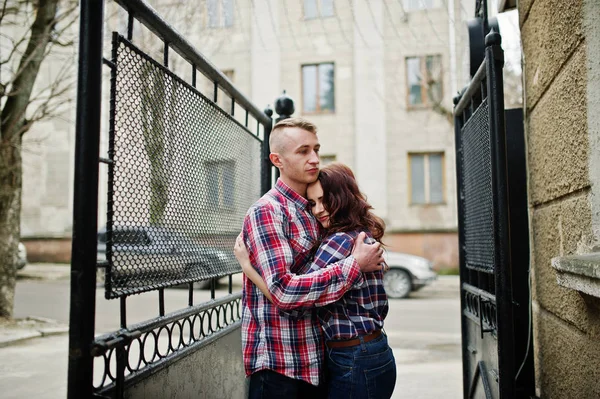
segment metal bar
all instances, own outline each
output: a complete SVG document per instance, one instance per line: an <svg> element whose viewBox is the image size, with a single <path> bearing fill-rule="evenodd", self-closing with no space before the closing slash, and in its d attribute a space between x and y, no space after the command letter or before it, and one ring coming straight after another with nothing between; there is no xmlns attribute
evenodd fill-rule
<svg viewBox="0 0 600 399"><path fill-rule="evenodd" d="M163 65L166 67L170 66L169 65L169 43L168 41L164 41L163 60Z"/></svg>
<svg viewBox="0 0 600 399"><path fill-rule="evenodd" d="M193 292L194 284L192 281L190 284L189 282L188 300L188 306L193 306Z"/></svg>
<svg viewBox="0 0 600 399"><path fill-rule="evenodd" d="M245 125L246 129L248 127L249 119L249 114L248 110L246 110L245 115Z"/></svg>
<svg viewBox="0 0 600 399"><path fill-rule="evenodd" d="M116 69L116 64L115 64L109 60L105 58L102 59L104 65L105 65L111 68L112 69Z"/></svg>
<svg viewBox="0 0 600 399"><path fill-rule="evenodd" d="M232 99L231 108L231 116L234 116L235 112L235 101L232 97L231 101Z"/></svg>
<svg viewBox="0 0 600 399"><path fill-rule="evenodd" d="M101 110L103 18L104 8L104 0L90 0L80 2L80 21L76 124L75 163L73 213L73 230L71 256L70 302L69 355L67 397L73 399L93 396L93 359L90 350L94 338L95 322L96 268L89 265L95 265L96 259L99 153Z"/></svg>
<svg viewBox="0 0 600 399"><path fill-rule="evenodd" d="M211 295L211 299L214 300L215 298L215 287L216 283L215 278L211 278L210 283Z"/></svg>
<svg viewBox="0 0 600 399"><path fill-rule="evenodd" d="M124 397L125 381L126 352L124 346L119 346L115 349L116 353L116 372L115 391L116 395L115 397L120 399Z"/></svg>
<svg viewBox="0 0 600 399"><path fill-rule="evenodd" d="M127 330L130 331L137 331L144 333L160 327L169 323L203 311L212 308L214 308L227 303L236 301L241 299L241 292L239 292L234 294L219 298L212 301L200 304L192 307L188 307L168 314L163 317L158 317L154 319L131 325ZM95 341L106 341L114 338L114 332L97 337Z"/></svg>
<svg viewBox="0 0 600 399"><path fill-rule="evenodd" d="M462 290L473 294L477 296L480 296L494 304L496 304L496 296L495 296L488 292L479 288L474 286L467 283L462 283L461 286Z"/></svg>
<svg viewBox="0 0 600 399"><path fill-rule="evenodd" d="M233 283L232 279L232 275L229 275L229 280L228 278L229 282L228 280L229 286L228 293L231 294L232 294L232 287Z"/></svg>
<svg viewBox="0 0 600 399"><path fill-rule="evenodd" d="M133 13L130 10L128 13L127 38L127 39L131 41L133 37L133 33L134 17Z"/></svg>
<svg viewBox="0 0 600 399"><path fill-rule="evenodd" d="M111 290L112 286L112 269L111 265L112 255L112 234L113 216L114 212L113 207L114 203L113 198L113 188L115 168L115 124L116 102L116 91L117 67L111 70L109 110L109 132L108 159L112 161L109 165L108 172L107 209L106 236L106 257L108 264L105 275L105 296L108 300L108 294ZM112 61L116 66L118 51L118 33L113 32L112 39Z"/></svg>
<svg viewBox="0 0 600 399"><path fill-rule="evenodd" d="M135 14L136 19L157 35L170 43L170 47L185 59L192 63L211 80L218 83L222 89L226 91L235 101L248 111L261 123L265 124L269 122L269 118L232 84L224 74L197 50L178 32L161 18L155 10L145 0L116 0L116 2L131 13Z"/></svg>
<svg viewBox="0 0 600 399"><path fill-rule="evenodd" d="M164 292L164 288L161 288L158 290L159 294L159 314L161 317L165 315L165 307Z"/></svg>
<svg viewBox="0 0 600 399"><path fill-rule="evenodd" d="M454 112L455 117L466 109L469 102L471 98L479 88L479 83L485 79L486 75L486 64L484 61L480 66L476 73L473 77L466 90L462 95L459 102L455 107Z"/></svg>
<svg viewBox="0 0 600 399"><path fill-rule="evenodd" d="M192 66L192 85L195 89L196 88L197 72L196 66L193 63Z"/></svg>
<svg viewBox="0 0 600 399"><path fill-rule="evenodd" d="M115 162L111 159L100 157L99 160L99 162L111 165L112 164Z"/></svg>
<svg viewBox="0 0 600 399"><path fill-rule="evenodd" d="M217 103L218 97L218 84L215 80L214 85L213 96L213 100L216 104Z"/></svg>
<svg viewBox="0 0 600 399"><path fill-rule="evenodd" d="M262 159L261 168L261 194L265 194L271 188L272 170L271 166L271 162L269 158L270 151L269 146L269 140L270 134L272 127L272 121L264 125L264 136L263 141L261 144L261 155ZM273 111L269 110L270 111L270 115L266 112L265 114L271 117ZM257 136L259 132L259 125L257 121Z"/></svg>
<svg viewBox="0 0 600 399"><path fill-rule="evenodd" d="M120 322L121 328L127 328L126 308L126 296L122 296L121 298L120 296Z"/></svg>
<svg viewBox="0 0 600 399"><path fill-rule="evenodd" d="M494 243L495 251L495 279L497 304L496 319L498 341L498 365L501 397L514 397L515 391L514 379L515 375L513 312L512 303L510 245L508 229L509 225L509 211L506 156L506 140L502 74L503 60L497 56L502 54L500 33L494 33L486 36L486 60L487 90L489 101L489 115L491 139L493 203L495 217L496 235Z"/></svg>
<svg viewBox="0 0 600 399"><path fill-rule="evenodd" d="M459 216L464 214L463 189L463 164L462 127L464 123L463 114L455 110L454 117L455 141L456 172L457 202L458 216L459 262L459 275L461 286L462 287L468 279L468 269L466 268L464 240L465 232L464 219ZM468 398L469 382L468 377L469 371L468 366L470 358L469 354L465 349L468 345L468 327L465 319L461 316L461 335L463 378L463 397ZM465 296L461 291L460 296L461 311L467 308ZM454 99L455 108L461 98L457 96Z"/></svg>

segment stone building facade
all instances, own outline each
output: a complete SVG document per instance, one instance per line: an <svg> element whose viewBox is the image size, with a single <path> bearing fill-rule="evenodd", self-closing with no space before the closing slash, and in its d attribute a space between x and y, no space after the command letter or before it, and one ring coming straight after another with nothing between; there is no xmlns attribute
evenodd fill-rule
<svg viewBox="0 0 600 399"><path fill-rule="evenodd" d="M524 105L527 154L533 306L537 396L541 398L600 398L600 112L600 2L596 0L529 0L518 2L523 50ZM509 7L514 1L506 1Z"/></svg>
<svg viewBox="0 0 600 399"><path fill-rule="evenodd" d="M284 89L296 102L296 116L303 116L315 122L319 128L324 163L340 160L352 167L363 190L379 215L386 221L388 233L384 240L390 249L424 256L434 261L437 268L456 267L458 263L453 126L448 114L452 107L451 97L468 82L468 41L465 23L473 15L474 2L463 0L342 1L328 0L299 1L295 0L210 0L177 4L156 0L149 3L198 48L209 60L230 77L234 84L255 103L261 106L271 104ZM67 155L33 154L31 164L47 164L65 170L53 175L34 172L45 168L31 167L25 175L23 218L23 235L31 256L47 259L52 251L63 253L53 259L68 260L70 231L72 171ZM332 85L327 95L332 105L323 105L318 93L328 82L318 75L315 88L306 88L311 69L319 71L322 65L331 73ZM127 17L107 3L107 39L113 29L125 34ZM105 220L105 182L100 182L99 225ZM63 187L59 207L53 197L40 192L45 187ZM172 54L169 67L187 72L187 64ZM72 146L72 127L68 127L57 148ZM162 59L162 43L146 43L146 50ZM199 88L211 97L213 86L198 84ZM143 34L143 29L136 27L135 38Z"/></svg>

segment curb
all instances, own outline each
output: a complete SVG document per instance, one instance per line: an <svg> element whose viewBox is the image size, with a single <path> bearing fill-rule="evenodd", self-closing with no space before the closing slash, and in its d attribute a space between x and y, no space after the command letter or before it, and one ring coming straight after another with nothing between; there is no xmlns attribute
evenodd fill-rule
<svg viewBox="0 0 600 399"><path fill-rule="evenodd" d="M22 319L13 320L0 326L0 348L18 344L31 339L64 334L69 332L69 327L54 320L33 316Z"/></svg>

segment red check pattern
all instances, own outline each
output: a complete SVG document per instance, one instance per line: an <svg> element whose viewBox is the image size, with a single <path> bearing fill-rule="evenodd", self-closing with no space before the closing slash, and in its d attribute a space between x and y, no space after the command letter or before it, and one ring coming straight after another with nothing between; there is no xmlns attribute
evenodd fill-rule
<svg viewBox="0 0 600 399"><path fill-rule="evenodd" d="M292 274L305 269L313 244L318 238L317 222L309 211L307 201L279 179L275 186L249 209L243 224L243 237L253 266L266 282L275 304L270 303L251 281L244 276L242 303L242 345L246 376L266 368L289 377L302 380L318 386L324 355L324 349L322 333L314 311L304 312L299 318L288 318L281 310L290 311L300 308L325 305L339 300L348 289L362 282L362 274L355 259L351 256L324 269L305 275Z"/></svg>

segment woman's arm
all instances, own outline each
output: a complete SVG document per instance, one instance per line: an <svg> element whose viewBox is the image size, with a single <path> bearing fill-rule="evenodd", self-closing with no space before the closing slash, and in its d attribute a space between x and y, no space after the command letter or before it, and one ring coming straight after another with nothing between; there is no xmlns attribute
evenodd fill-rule
<svg viewBox="0 0 600 399"><path fill-rule="evenodd" d="M271 295L269 291L266 283L256 270L252 266L250 261L248 252L244 244L241 234L237 237L234 249L234 253L236 258L240 264L243 272L260 290L271 303L273 302Z"/></svg>

